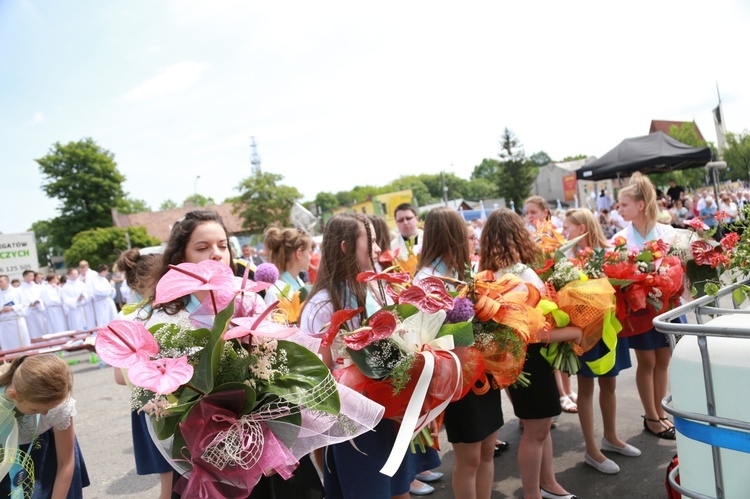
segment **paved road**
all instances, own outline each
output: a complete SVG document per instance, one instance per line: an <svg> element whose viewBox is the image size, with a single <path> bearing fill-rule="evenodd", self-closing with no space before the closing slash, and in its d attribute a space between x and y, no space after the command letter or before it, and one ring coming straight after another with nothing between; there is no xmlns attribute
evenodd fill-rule
<svg viewBox="0 0 750 499"><path fill-rule="evenodd" d="M158 479L154 476L141 477L135 474L132 442L130 436L129 390L114 383L112 368L99 369L98 364L89 364L87 354L73 354L65 359L80 361L71 367L75 374L74 395L78 402L78 415L76 419L76 430L92 482L91 486L85 489L85 498L139 498L158 497ZM622 498L627 497L666 498L664 480L667 464L676 451L674 442L661 440L642 431L641 405L636 392L633 368L625 371L618 378L618 430L621 438L641 449L644 454L636 459L617 455L609 456L622 467L618 475L603 475L583 463L584 448L577 415L563 413L559 419L559 425L553 432L555 467L559 481L569 490L585 498ZM511 444L511 449L503 455L495 459L495 484L493 498L522 497L516 453L521 435L509 401L503 398L506 423L499 436ZM447 475L436 484L435 499L452 497L450 482L453 463L453 454L443 435L443 463L439 469ZM600 416L597 415L597 435L601 435Z"/></svg>

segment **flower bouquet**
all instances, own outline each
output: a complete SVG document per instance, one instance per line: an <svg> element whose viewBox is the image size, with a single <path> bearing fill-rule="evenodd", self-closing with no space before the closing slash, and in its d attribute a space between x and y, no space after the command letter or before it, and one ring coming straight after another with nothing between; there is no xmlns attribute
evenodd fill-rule
<svg viewBox="0 0 750 499"><path fill-rule="evenodd" d="M694 230L696 235L689 242L690 258L685 262L686 274L690 284L692 296L697 297L705 295L715 295L718 291L721 284L721 275L730 268L732 256L736 250L741 237L737 232L729 232L718 242L712 239L719 227L724 227L724 222L728 217L725 212L718 211L713 215L719 225L710 229L699 216L686 222L687 226Z"/></svg>
<svg viewBox="0 0 750 499"><path fill-rule="evenodd" d="M438 417L450 402L459 398L462 393L462 364L454 350L458 346L468 346L474 343L470 323L445 324L446 311L453 309L453 299L448 293L443 282L432 276L408 287L403 286L410 280L408 274L377 273L372 271L362 273L357 277L360 281L383 280L397 285L396 304L382 308L370 316L359 328L352 330L346 323L361 313L362 309L336 311L323 335L322 346L330 346L344 358L344 368L334 371L335 380L385 407L384 417L399 420L401 424L393 449L381 472L392 477L400 465L410 442L422 432L430 444L429 434L425 435L426 425Z"/></svg>
<svg viewBox="0 0 750 499"><path fill-rule="evenodd" d="M540 290L511 272L498 278L490 271L482 271L468 277L466 285L459 291L459 297L466 297L473 303L475 315L473 323L475 340L473 347L482 355L485 366L485 371L497 387L504 388L517 382L527 386L528 382L521 374L525 359L527 344L541 340L541 335L546 328L546 322L541 312L536 308L541 298ZM481 389L473 389L478 395L489 389L489 379L483 374L482 379L486 385Z"/></svg>
<svg viewBox="0 0 750 499"><path fill-rule="evenodd" d="M622 324L622 331L618 334L623 337L638 335L653 329L652 321L658 315L676 306L682 291L683 269L680 260L677 256L668 256L670 246L662 240L650 241L645 244L643 250L629 252L626 248L627 240L618 236L613 242L615 246L614 250L606 252L602 261L602 270L616 290L617 300L617 318Z"/></svg>
<svg viewBox="0 0 750 499"><path fill-rule="evenodd" d="M294 292L291 291L291 285L287 284L283 288L279 289L277 295L278 301L276 305L277 308L274 315L274 320L278 322L299 325L302 311L310 289L307 285ZM268 261L258 266L255 273L255 277L258 282L266 283L270 286L275 286L279 278L279 272L276 266Z"/></svg>
<svg viewBox="0 0 750 499"><path fill-rule="evenodd" d="M147 328L141 321L116 320L98 331L96 350L102 359L115 367L127 369L137 407L149 414L153 435L171 463L186 479L180 486L183 497L247 497L262 476L277 473L284 479L291 477L300 458L316 448L350 439L373 428L381 418L383 409L334 381L328 369L315 353L301 344L303 335L295 328L269 320L267 316L271 310L232 320L236 307L245 308L243 294L264 287L243 279L238 286L228 266L207 259L199 264L185 263L172 267L157 284L155 304L166 303L204 291L215 313L209 327L202 327L209 319L204 313L187 317L155 311ZM229 329L233 321L242 324Z"/></svg>

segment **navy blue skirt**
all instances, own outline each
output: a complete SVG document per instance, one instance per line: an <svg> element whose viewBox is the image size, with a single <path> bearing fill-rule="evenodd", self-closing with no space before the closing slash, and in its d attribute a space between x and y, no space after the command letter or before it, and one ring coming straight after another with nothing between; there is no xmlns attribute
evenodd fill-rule
<svg viewBox="0 0 750 499"><path fill-rule="evenodd" d="M148 431L146 419L148 415L142 412L132 411L131 416L132 435L136 468L136 474L141 475L158 474L172 471L172 467L168 461L162 455L152 440Z"/></svg>
<svg viewBox="0 0 750 499"><path fill-rule="evenodd" d="M31 454L34 464L35 482L32 499L46 499L51 497L57 471L57 459L54 435L54 430L50 429L37 437L38 442ZM85 464L78 442L76 437L74 450L75 460L75 467L70 487L66 499L83 499L82 487L87 487L90 483ZM7 497L10 493L10 480L7 475L0 483L0 497ZM20 445L21 449L28 452L28 445Z"/></svg>
<svg viewBox="0 0 750 499"><path fill-rule="evenodd" d="M324 468L325 499L382 499L408 492L412 481L418 472L426 470L416 462L420 459L407 450L404 460L392 478L379 472L390 454L397 435L396 423L392 420L384 419L373 430L357 437L353 441L357 448L348 441L327 447L325 451Z"/></svg>
<svg viewBox="0 0 750 499"><path fill-rule="evenodd" d="M666 347L669 347L669 342L665 334L659 332L654 328L644 333L627 337L630 348L637 350L654 350Z"/></svg>
<svg viewBox="0 0 750 499"><path fill-rule="evenodd" d="M610 351L601 339L592 349L586 352L579 358L581 362L581 367L578 374L588 378L605 377L614 377L618 375L620 371L632 367L629 349L629 338L618 338L615 352L616 358L613 368L609 371L601 375L594 374L585 362L595 361Z"/></svg>

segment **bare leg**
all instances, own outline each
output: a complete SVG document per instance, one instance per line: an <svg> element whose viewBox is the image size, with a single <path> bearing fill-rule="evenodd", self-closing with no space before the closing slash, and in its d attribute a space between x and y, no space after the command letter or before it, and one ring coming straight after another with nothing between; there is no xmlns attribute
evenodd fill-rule
<svg viewBox="0 0 750 499"><path fill-rule="evenodd" d="M671 357L671 353L669 347L666 347L655 350L654 385L654 401L656 412L659 418L666 418L666 413L661 405L663 399L667 393L669 379L668 376L668 369ZM671 422L663 421L668 426L673 426Z"/></svg>
<svg viewBox="0 0 750 499"><path fill-rule="evenodd" d="M160 482L160 490L159 499L170 499L172 494L173 482L172 484L173 475L172 470L168 472L162 473L159 474Z"/></svg>
<svg viewBox="0 0 750 499"><path fill-rule="evenodd" d="M455 461L452 484L455 498L460 499L489 499L491 495L494 476L494 447L498 432L494 432L480 442L468 444L460 443L453 445Z"/></svg>
<svg viewBox="0 0 750 499"><path fill-rule="evenodd" d="M578 415L584 439L586 451L589 455L599 463L604 462L607 458L601 452L595 439L594 428L593 396L594 394L594 379L579 375L578 378Z"/></svg>
<svg viewBox="0 0 750 499"><path fill-rule="evenodd" d="M540 473L540 485L547 491L557 495L566 495L568 492L557 482L554 471L553 462L553 447L551 435L548 430L547 436L543 442L542 457Z"/></svg>
<svg viewBox="0 0 750 499"><path fill-rule="evenodd" d="M627 444L620 440L617 435L616 422L616 377L599 377L598 381L600 389L599 402L602 417L604 432L604 436L609 443L619 447L623 447Z"/></svg>
<svg viewBox="0 0 750 499"><path fill-rule="evenodd" d="M518 459L522 482L525 499L540 497L540 480L545 439L549 436L551 425L551 418L543 419L522 419L524 426L524 432L519 446L518 455Z"/></svg>
<svg viewBox="0 0 750 499"><path fill-rule="evenodd" d="M636 382L639 394L644 410L646 418L657 422L647 421L647 425L653 432L658 433L664 430L664 426L658 421L659 417L659 413L654 403L655 398L654 387L654 372L656 360L656 350L635 350L637 362L636 377Z"/></svg>

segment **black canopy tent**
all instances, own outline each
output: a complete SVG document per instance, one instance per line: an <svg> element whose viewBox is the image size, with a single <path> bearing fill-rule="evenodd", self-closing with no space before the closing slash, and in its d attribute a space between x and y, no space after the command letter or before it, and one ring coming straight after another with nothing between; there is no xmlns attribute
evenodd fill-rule
<svg viewBox="0 0 750 499"><path fill-rule="evenodd" d="M577 179L586 180L600 180L627 176L636 171L643 173L655 173L704 166L711 160L712 154L709 147L692 147L678 141L662 132L657 132L644 136L625 139L616 147L600 158L584 166L576 172Z"/></svg>

